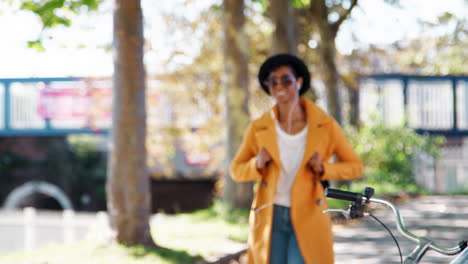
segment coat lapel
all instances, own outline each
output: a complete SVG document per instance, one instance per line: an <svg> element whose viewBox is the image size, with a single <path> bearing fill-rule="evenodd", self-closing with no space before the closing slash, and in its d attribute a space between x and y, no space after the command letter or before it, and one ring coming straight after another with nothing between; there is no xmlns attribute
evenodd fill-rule
<svg viewBox="0 0 468 264"><path fill-rule="evenodd" d="M308 130L305 150L304 153L304 157L301 164L301 168L305 166L309 159L311 158L315 151L319 151L319 150L324 148L320 145L324 143L323 139L327 137L326 129L324 129L324 124L330 121L330 118L312 102L301 98L301 103L305 108L307 114L308 126ZM324 157L324 153L320 153L322 160Z"/></svg>
<svg viewBox="0 0 468 264"><path fill-rule="evenodd" d="M266 149L271 156L273 161L280 166L280 161L279 150L277 142L277 137L275 127L275 122L268 111L261 119L259 130L255 133L256 139L258 143L258 147L261 148L262 147Z"/></svg>

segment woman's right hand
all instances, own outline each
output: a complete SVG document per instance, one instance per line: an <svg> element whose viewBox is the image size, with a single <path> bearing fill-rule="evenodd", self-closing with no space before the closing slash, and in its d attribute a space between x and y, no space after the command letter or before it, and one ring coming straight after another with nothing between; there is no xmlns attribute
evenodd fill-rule
<svg viewBox="0 0 468 264"><path fill-rule="evenodd" d="M257 169L261 170L261 169L265 168L269 161L270 163L271 159L271 156L265 148L261 147L258 153L257 158L257 164L256 162Z"/></svg>

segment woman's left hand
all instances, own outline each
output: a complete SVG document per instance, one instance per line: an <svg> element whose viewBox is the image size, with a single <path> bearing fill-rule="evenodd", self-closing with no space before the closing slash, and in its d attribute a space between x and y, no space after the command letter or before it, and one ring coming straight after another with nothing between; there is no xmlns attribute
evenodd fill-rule
<svg viewBox="0 0 468 264"><path fill-rule="evenodd" d="M307 164L314 174L323 175L324 171L323 166L323 164L320 158L320 153L317 151L316 151L309 160Z"/></svg>

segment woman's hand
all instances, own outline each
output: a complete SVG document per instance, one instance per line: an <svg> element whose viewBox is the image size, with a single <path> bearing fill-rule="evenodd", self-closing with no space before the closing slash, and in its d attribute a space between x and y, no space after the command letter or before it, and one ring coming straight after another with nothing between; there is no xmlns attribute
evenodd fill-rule
<svg viewBox="0 0 468 264"><path fill-rule="evenodd" d="M312 172L319 175L323 175L324 171L323 166L323 164L320 158L320 153L317 151L316 151L309 160L308 163L308 165Z"/></svg>
<svg viewBox="0 0 468 264"><path fill-rule="evenodd" d="M271 156L265 148L261 147L258 153L257 157L256 168L260 170L266 167L266 166L271 160Z"/></svg>

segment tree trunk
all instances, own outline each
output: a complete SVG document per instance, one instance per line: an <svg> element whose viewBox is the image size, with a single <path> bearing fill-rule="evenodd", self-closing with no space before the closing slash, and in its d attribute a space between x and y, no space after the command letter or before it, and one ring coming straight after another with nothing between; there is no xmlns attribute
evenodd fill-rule
<svg viewBox="0 0 468 264"><path fill-rule="evenodd" d="M322 62L322 72L327 94L327 106L330 114L336 119L338 123L342 124L342 118L339 94L338 89L339 88L338 84L339 76L335 61L336 54L335 39L335 35L333 32L328 20L328 11L325 0L316 0L312 9L314 18L321 40L319 47L320 58Z"/></svg>
<svg viewBox="0 0 468 264"><path fill-rule="evenodd" d="M244 0L224 0L223 4L224 20L224 37L223 41L224 49L224 63L225 67L224 71L223 86L226 102L227 142L226 169L224 187L223 193L225 201L232 206L239 208L241 207L245 208L249 208L253 195L253 188L252 183L234 183L229 175L228 167L230 162L239 148L243 135L249 121L248 100L248 73L247 50L247 41L244 29Z"/></svg>
<svg viewBox="0 0 468 264"><path fill-rule="evenodd" d="M272 35L272 45L271 54L286 53L297 55L297 35L296 26L297 24L295 20L294 10L289 0L271 0L270 7L271 18L275 27L274 31Z"/></svg>
<svg viewBox="0 0 468 264"><path fill-rule="evenodd" d="M359 106L360 102L360 96L359 89L358 85L353 83L351 84L346 84L346 81L345 83L346 85L348 90L349 102L350 106L349 117L348 115L350 125L354 127L359 129L360 125L360 110ZM355 77L356 76L351 77L354 79Z"/></svg>
<svg viewBox="0 0 468 264"><path fill-rule="evenodd" d="M111 134L111 140L107 187L108 209L112 227L116 233L117 242L127 245L141 244L146 245L154 245L150 232L149 221L151 210L150 202L151 198L149 178L146 166L146 148L145 144L146 136L145 80L145 72L143 60L143 41L142 12L139 0L116 0L114 14L114 42L115 52L113 90L113 124Z"/></svg>

